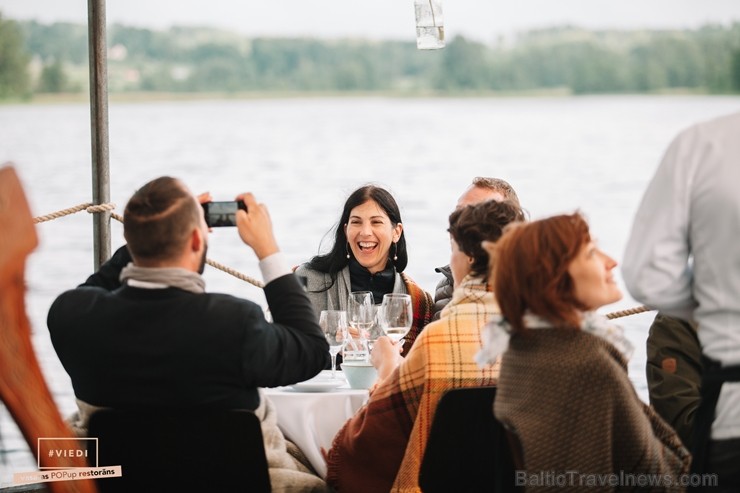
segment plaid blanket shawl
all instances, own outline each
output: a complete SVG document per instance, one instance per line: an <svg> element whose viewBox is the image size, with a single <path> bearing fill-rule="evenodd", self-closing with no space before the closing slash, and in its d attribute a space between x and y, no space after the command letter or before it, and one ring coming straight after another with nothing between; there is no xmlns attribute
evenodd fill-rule
<svg viewBox="0 0 740 493"><path fill-rule="evenodd" d="M412 326L406 336L402 354L408 355L410 350L419 334L431 321L434 309L434 304L431 295L425 291L417 284L405 273L400 274L407 291L412 300L413 318Z"/></svg>
<svg viewBox="0 0 740 493"><path fill-rule="evenodd" d="M493 294L480 279L466 278L456 290L450 303L442 313L440 320L431 323L419 334L413 347L399 367L375 389L366 405L346 423L336 436L327 458L328 467L327 482L340 491L355 492L419 491L418 478L420 465L437 404L443 393L452 388L488 385L495 385L499 370L498 364L480 369L473 358L481 346L480 329L498 309Z"/></svg>

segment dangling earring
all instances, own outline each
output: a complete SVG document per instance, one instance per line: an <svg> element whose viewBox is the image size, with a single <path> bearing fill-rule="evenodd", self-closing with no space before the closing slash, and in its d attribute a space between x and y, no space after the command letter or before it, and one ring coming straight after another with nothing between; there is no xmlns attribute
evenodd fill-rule
<svg viewBox="0 0 740 493"><path fill-rule="evenodd" d="M347 241L346 248L346 258L349 259L351 258L350 251L350 246L348 242Z"/></svg>
<svg viewBox="0 0 740 493"><path fill-rule="evenodd" d="M393 243L394 247L394 253L393 258L394 262L398 260L397 251L398 250L397 243Z"/></svg>

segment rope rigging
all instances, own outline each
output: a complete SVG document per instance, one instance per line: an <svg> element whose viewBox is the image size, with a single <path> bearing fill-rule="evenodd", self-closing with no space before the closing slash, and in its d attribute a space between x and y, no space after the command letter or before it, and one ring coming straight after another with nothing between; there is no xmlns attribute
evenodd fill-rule
<svg viewBox="0 0 740 493"><path fill-rule="evenodd" d="M101 204L84 203L69 208L60 210L46 215L35 217L33 220L35 224L53 220L83 211L93 214L98 213L110 212L111 217L122 223L123 219L121 215L111 212L115 208L115 204L111 203ZM206 259L206 263L215 268L260 288L264 288L264 283L211 259ZM653 310L648 307L643 305L638 307L607 313L605 316L609 319L614 319L636 314L647 312Z"/></svg>

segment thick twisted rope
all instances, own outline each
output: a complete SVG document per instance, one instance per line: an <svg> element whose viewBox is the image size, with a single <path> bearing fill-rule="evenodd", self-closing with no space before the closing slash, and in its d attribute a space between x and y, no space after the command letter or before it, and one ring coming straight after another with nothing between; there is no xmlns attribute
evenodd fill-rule
<svg viewBox="0 0 740 493"><path fill-rule="evenodd" d="M223 271L237 278L247 282L256 286L260 288L264 288L264 284L260 281L245 275L237 271L215 261L210 259L206 259L206 263L211 266Z"/></svg>
<svg viewBox="0 0 740 493"><path fill-rule="evenodd" d="M79 212L84 210L90 213L97 213L113 211L115 204L110 203L95 205L91 203L85 203L79 205L34 218L34 223L39 223L52 220ZM264 288L264 283L213 260L207 258L206 263L211 266L259 288ZM609 313L605 315L608 319L613 319L646 312L651 311L651 309L645 306L641 306L630 309L624 310ZM123 223L123 217L113 212L110 212L111 217Z"/></svg>
<svg viewBox="0 0 740 493"><path fill-rule="evenodd" d="M654 310L644 305L638 307L609 313L605 315L608 319L613 319L627 316L646 312Z"/></svg>
<svg viewBox="0 0 740 493"><path fill-rule="evenodd" d="M50 213L46 215L36 217L32 220L35 224L52 220L76 213L84 210L90 213L97 213L109 211L115 208L115 204L111 203L96 205L89 203L84 203L73 207Z"/></svg>

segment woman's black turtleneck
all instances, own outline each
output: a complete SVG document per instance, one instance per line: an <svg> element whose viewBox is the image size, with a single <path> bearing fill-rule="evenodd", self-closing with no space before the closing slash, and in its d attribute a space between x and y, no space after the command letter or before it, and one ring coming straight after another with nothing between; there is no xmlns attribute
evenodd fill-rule
<svg viewBox="0 0 740 493"><path fill-rule="evenodd" d="M384 294L392 293L395 281L395 268L389 259L385 269L374 274L371 273L354 258L350 258L349 267L351 286L351 291L372 291L375 304L381 304Z"/></svg>

